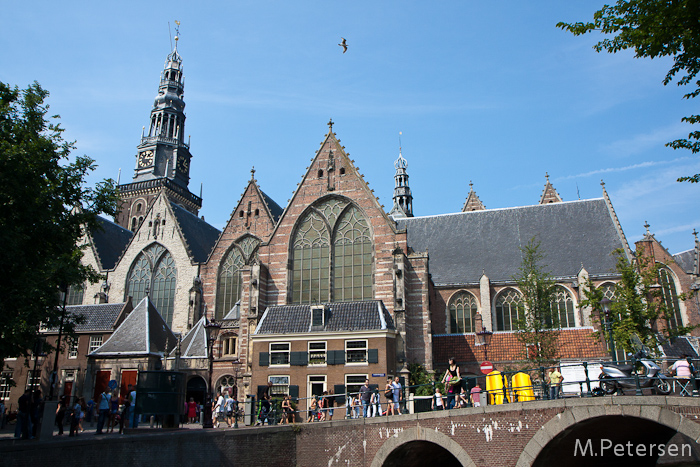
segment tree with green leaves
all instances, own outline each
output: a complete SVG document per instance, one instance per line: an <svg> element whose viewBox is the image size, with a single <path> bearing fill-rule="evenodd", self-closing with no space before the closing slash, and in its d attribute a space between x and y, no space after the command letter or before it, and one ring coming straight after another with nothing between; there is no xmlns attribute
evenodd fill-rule
<svg viewBox="0 0 700 467"><path fill-rule="evenodd" d="M83 255L79 242L86 230L98 228L98 213L114 215L117 209L118 191L113 180L105 180L92 187L86 186L86 176L97 167L88 156L79 156L70 161L70 154L75 145L62 139L63 129L54 121L60 117L47 117L49 106L44 103L49 94L36 82L22 90L0 82L0 265L0 314L3 320L0 329L0 368L4 366L4 359L11 357L26 356L32 349L40 325L57 328L61 320L60 291L71 285L81 286L87 281L94 283L100 279L98 272L80 262ZM70 333L72 324L68 322L64 330Z"/></svg>
<svg viewBox="0 0 700 467"><path fill-rule="evenodd" d="M672 313L662 295L663 293L659 284L659 271L661 267L645 254L641 247L636 250L632 263L621 249L615 250L616 262L616 270L620 275L620 281L615 284L613 296L610 305L609 319L616 348L624 350L626 354L638 350L631 347L630 338L635 333L645 345L655 352L660 344L669 339L689 333L694 327L682 326L675 327L667 325L673 318ZM600 312L592 314L592 318L604 331L595 333L599 339L609 339L605 329L605 320L600 303L604 297L604 291L601 287L596 288L589 278L585 291L586 298L580 304ZM679 299L687 299L682 294Z"/></svg>
<svg viewBox="0 0 700 467"><path fill-rule="evenodd" d="M597 52L604 51L612 53L627 49L633 49L636 57L654 58L668 56L673 57L673 65L663 80L664 86L673 81L679 73L683 75L676 81L679 86L691 85L692 90L683 97L688 99L700 96L700 81L697 76L700 71L700 3L696 0L618 0L615 5L606 5L594 13L592 22L560 23L556 26L577 36L595 31L614 36L600 41L593 47ZM692 131L687 138L673 141L665 145L674 149L684 148L696 153L700 152L700 131ZM681 118L684 122L695 124L700 122L700 114ZM692 176L681 177L677 181L700 182L700 173Z"/></svg>
<svg viewBox="0 0 700 467"><path fill-rule="evenodd" d="M514 278L523 296L523 309L518 315L516 336L525 346L526 352L525 356L526 360L539 365L552 363L556 360L558 349L557 343L560 330L560 325L558 313L552 311L552 302L555 296L555 283L551 275L547 270L547 266L542 263L544 256L540 249L540 242L533 238L525 246L521 247L522 261L518 274Z"/></svg>

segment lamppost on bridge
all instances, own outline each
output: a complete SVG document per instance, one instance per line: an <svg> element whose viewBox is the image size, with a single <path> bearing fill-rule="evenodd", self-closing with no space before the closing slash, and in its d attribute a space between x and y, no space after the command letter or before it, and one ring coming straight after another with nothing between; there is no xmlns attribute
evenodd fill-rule
<svg viewBox="0 0 700 467"><path fill-rule="evenodd" d="M611 354L611 358L613 363L617 363L615 346L614 341L612 330L613 330L612 324L611 313L611 300L606 297L599 302L604 313L605 317L604 326L605 324L605 330L608 336L609 348Z"/></svg>
<svg viewBox="0 0 700 467"><path fill-rule="evenodd" d="M203 428L213 428L212 411L212 392L213 356L213 347L221 327L221 323L209 320L206 316L206 307L205 309L205 322L204 326L207 342L208 370L208 386L204 406Z"/></svg>
<svg viewBox="0 0 700 467"><path fill-rule="evenodd" d="M234 428L238 428L238 421L239 399L238 381L241 361L238 359L231 361L233 367L235 384L235 396L234 419Z"/></svg>

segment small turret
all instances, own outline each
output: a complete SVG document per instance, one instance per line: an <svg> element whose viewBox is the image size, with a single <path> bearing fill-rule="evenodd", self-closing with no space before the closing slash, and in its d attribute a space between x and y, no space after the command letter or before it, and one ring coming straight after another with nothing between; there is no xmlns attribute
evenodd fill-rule
<svg viewBox="0 0 700 467"><path fill-rule="evenodd" d="M408 181L409 177L406 170L407 164L406 160L402 155L401 147L400 146L399 155L394 164L396 170L395 175L395 185L393 199L393 206L388 215L395 219L409 217L413 217L412 204L412 196Z"/></svg>

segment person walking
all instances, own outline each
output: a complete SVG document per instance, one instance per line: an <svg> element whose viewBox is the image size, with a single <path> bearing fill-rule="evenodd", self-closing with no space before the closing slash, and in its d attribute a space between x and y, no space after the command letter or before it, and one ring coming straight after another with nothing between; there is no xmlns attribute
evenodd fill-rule
<svg viewBox="0 0 700 467"><path fill-rule="evenodd" d="M119 397L117 389L114 389L112 392L109 403L109 417L107 433L113 433L115 424L117 423L117 416L119 409Z"/></svg>
<svg viewBox="0 0 700 467"><path fill-rule="evenodd" d="M395 414L394 413L393 396L393 392L392 379L387 377L387 381L384 392L384 395L387 400L387 407L386 414L387 416Z"/></svg>
<svg viewBox="0 0 700 467"><path fill-rule="evenodd" d="M359 393L361 401L363 414L363 418L368 418L370 415L370 406L372 390L369 386L369 379L366 379L364 385L360 387L360 393Z"/></svg>
<svg viewBox="0 0 700 467"><path fill-rule="evenodd" d="M67 410L67 406L66 395L59 398L55 419L55 423L58 427L58 435L63 435L64 427L64 420L65 414Z"/></svg>
<svg viewBox="0 0 700 467"><path fill-rule="evenodd" d="M95 435L103 434L103 428L106 421L109 415L109 405L111 396L105 391L101 393L98 408L98 419L96 431Z"/></svg>
<svg viewBox="0 0 700 467"><path fill-rule="evenodd" d="M455 358L449 358L448 362L449 366L444 375L441 382L445 385L445 389L447 394L447 409L452 409L455 405L455 399L461 385L461 377L459 367L457 366Z"/></svg>
<svg viewBox="0 0 700 467"><path fill-rule="evenodd" d="M403 399L402 388L399 377L396 376L392 385L393 400L394 412L398 416L400 413L400 403Z"/></svg>
<svg viewBox="0 0 700 467"><path fill-rule="evenodd" d="M480 403L481 389L478 381L476 381L475 386L471 389L470 394L470 399L473 407L480 407Z"/></svg>
<svg viewBox="0 0 700 467"><path fill-rule="evenodd" d="M305 422L309 423L314 422L316 418L318 407L318 403L317 396L313 395L309 402L308 415L307 421Z"/></svg>
<svg viewBox="0 0 700 467"><path fill-rule="evenodd" d="M30 419L31 401L32 393L30 389L26 389L23 395L19 397L18 401L17 424L15 435L15 437L21 437L21 439L29 439L30 435Z"/></svg>
<svg viewBox="0 0 700 467"><path fill-rule="evenodd" d="M188 418L188 422L191 424L196 422L197 408L197 403L195 402L193 397L190 397L190 399L187 405L188 407L187 414Z"/></svg>
<svg viewBox="0 0 700 467"><path fill-rule="evenodd" d="M434 410L444 410L445 408L444 400L439 387L436 387L434 396L431 402L431 409Z"/></svg>

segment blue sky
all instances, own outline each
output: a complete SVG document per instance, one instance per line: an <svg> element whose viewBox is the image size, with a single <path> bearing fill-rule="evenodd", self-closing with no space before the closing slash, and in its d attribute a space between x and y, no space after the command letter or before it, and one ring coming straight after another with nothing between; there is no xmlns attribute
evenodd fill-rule
<svg viewBox="0 0 700 467"><path fill-rule="evenodd" d="M691 127L679 121L698 103L681 99L685 89L661 84L671 60L634 59L632 53L598 54L592 48L598 36L575 37L554 27L558 21L588 21L603 1L471 2L358 1L142 2L22 2L5 0L0 18L0 81L23 87L35 80L50 91L51 112L59 114L68 139L77 140L77 153L90 155L100 165L92 180L117 176L120 167L122 183L131 180L142 126L147 124L165 58L171 49L167 22L181 21L179 47L185 69L186 134L191 135L191 191L198 194L203 183L204 206L201 213L210 224L222 229L246 186L253 164L260 187L284 208L329 127L325 125L332 116L335 131L386 209L390 209L400 132L414 199L414 213L419 216L460 211L469 192L469 180L487 209L536 204L541 196L546 174L565 201L600 197L603 178L630 244L642 237L644 221L673 254L693 247L692 229L700 229L700 186L676 183L676 177L700 173L700 157L663 147L665 142L687 135ZM345 55L338 46L342 35L350 47Z"/></svg>

